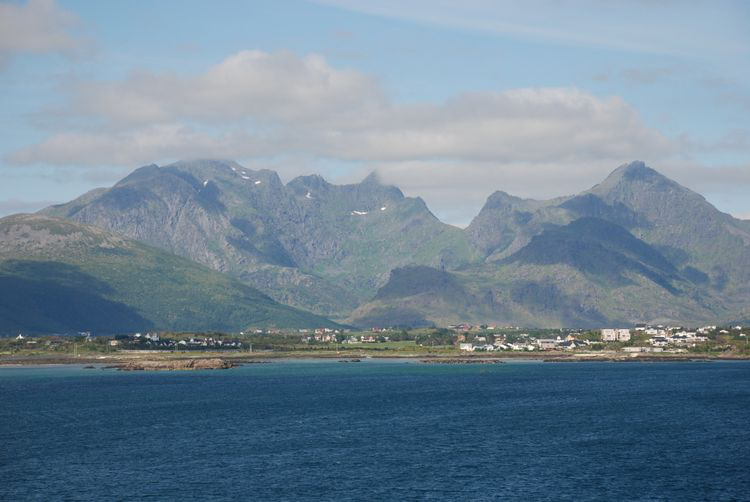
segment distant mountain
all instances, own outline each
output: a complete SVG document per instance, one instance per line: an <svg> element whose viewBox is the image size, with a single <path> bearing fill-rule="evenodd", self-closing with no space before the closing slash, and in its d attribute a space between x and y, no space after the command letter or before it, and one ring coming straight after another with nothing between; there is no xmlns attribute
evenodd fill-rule
<svg viewBox="0 0 750 502"><path fill-rule="evenodd" d="M522 199L496 191L465 231L485 259L452 272L454 279L462 284L463 301L444 302L440 294L422 292L404 295L396 301L377 298L357 309L348 320L354 323L371 323L375 311L383 324L391 308L400 312L407 308L420 313L422 322L484 321L537 326L595 326L613 322L628 323L637 321L710 322L735 318L750 302L750 230L745 222L718 211L703 198L637 161L617 168L604 182L581 194L545 201Z"/></svg>
<svg viewBox="0 0 750 502"><path fill-rule="evenodd" d="M343 316L374 295L394 267L416 264L452 268L480 258L462 231L439 221L427 208L422 199L407 198L395 187L382 185L373 174L359 184L334 186L318 176L301 176L284 185L274 171L253 171L229 161L191 161L160 167L153 165L138 169L111 188L92 192L67 204L50 207L42 213L98 226L191 259L257 287L277 300L323 314Z"/></svg>
<svg viewBox="0 0 750 502"><path fill-rule="evenodd" d="M332 321L279 304L260 292L229 277L187 260L89 225L38 215L15 215L0 219L0 333L38 333L88 331L111 333L151 329L172 330L219 330L238 331L253 326L305 327L334 326Z"/></svg>
<svg viewBox="0 0 750 502"><path fill-rule="evenodd" d="M386 325L389 319L399 319L403 325L444 325L461 321L509 324L544 327L557 326L596 327L613 323L626 325L641 320L659 322L694 321L725 318L730 312L717 295L702 290L681 273L658 251L620 227L601 219L585 217L564 226L548 228L530 240L529 244L507 258L448 272L420 270L418 275L409 269L394 270L391 279L371 302L360 306L348 321L358 325ZM440 288L435 287L434 277L441 273Z"/></svg>
<svg viewBox="0 0 750 502"><path fill-rule="evenodd" d="M632 224L632 230L635 235L657 248L678 267L701 284L714 291L720 292L729 299L746 300L750 295L750 228L742 221L719 211L698 194L665 177L641 162L635 162L616 169L605 181L591 189L588 193L598 197L605 203L614 207L624 207L638 217L639 221Z"/></svg>
<svg viewBox="0 0 750 502"><path fill-rule="evenodd" d="M709 322L740 318L750 303L750 223L720 212L702 197L637 161L620 167L598 185L580 194L544 201L523 199L498 191L491 195L478 215L464 231L438 221L421 199L405 197L397 187L382 185L374 174L356 185L332 185L319 176L301 176L284 185L274 171L252 171L227 161L195 161L140 168L111 188L91 192L70 203L46 209L44 213L92 224L195 260L261 289L275 299L364 326L397 324L424 325L465 321L540 326L589 326L640 321Z"/></svg>

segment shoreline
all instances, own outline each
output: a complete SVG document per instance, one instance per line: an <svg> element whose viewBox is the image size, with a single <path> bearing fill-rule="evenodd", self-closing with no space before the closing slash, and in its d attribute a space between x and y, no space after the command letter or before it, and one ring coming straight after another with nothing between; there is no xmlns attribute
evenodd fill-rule
<svg viewBox="0 0 750 502"><path fill-rule="evenodd" d="M406 354L391 353L365 354L361 353L313 354L286 352L264 352L236 354L219 352L182 352L177 354L170 352L160 354L152 352L140 354L132 353L105 356L97 355L30 355L0 356L0 368L7 367L69 365L124 365L141 362L195 361L217 359L225 360L236 366L247 364L308 360L323 361L396 360L412 361L424 364L441 364L462 362L466 364L517 361L532 361L558 363L613 362L688 362L741 361L750 360L750 355L654 354L627 354L612 352L607 353L557 354L549 352L529 353L511 353L500 355L433 354L410 353Z"/></svg>

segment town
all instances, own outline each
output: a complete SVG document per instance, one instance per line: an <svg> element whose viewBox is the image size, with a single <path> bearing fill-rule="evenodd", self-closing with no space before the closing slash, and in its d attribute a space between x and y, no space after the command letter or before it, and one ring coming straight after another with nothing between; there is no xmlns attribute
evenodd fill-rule
<svg viewBox="0 0 750 502"><path fill-rule="evenodd" d="M487 336L476 335L471 342L461 340L460 350L472 352L479 351L536 351L585 349L592 350L601 350L606 347L620 349L626 353L648 352L685 353L688 349L721 350L728 350L732 348L732 344L727 344L730 340L747 344L747 334L743 332L743 326L735 326L724 329L716 326L706 326L691 330L678 326L671 326L638 324L633 328L604 328L597 331L576 330L564 332L554 338L544 338L531 336L523 332L512 340L502 334L493 336L490 343ZM717 345L717 341L724 343Z"/></svg>
<svg viewBox="0 0 750 502"><path fill-rule="evenodd" d="M442 328L405 329L394 327L386 328L374 327L368 330L318 328L287 330L273 328L251 329L237 333L193 333L149 332L98 336L86 331L70 335L35 335L21 334L0 339L0 357L12 357L17 354L121 354L151 352L203 352L317 355L348 353L403 356L424 354L447 355L461 353L477 356L506 353L509 357L532 353L584 355L618 354L632 356L659 354L692 354L715 355L728 354L741 357L749 356L748 336L750 329L742 326L705 326L691 329L681 326L637 324L633 326L595 329L528 329L512 326L458 324Z"/></svg>

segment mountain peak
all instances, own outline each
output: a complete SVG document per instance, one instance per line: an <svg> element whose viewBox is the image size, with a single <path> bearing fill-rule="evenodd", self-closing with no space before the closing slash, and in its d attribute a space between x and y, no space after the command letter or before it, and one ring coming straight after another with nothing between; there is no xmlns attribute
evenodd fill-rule
<svg viewBox="0 0 750 502"><path fill-rule="evenodd" d="M633 185L648 186L652 189L662 190L680 187L677 183L649 167L642 161L633 161L633 162L619 166L602 182L592 188L589 192L605 197L614 190L619 191L624 189L629 190L633 189Z"/></svg>
<svg viewBox="0 0 750 502"><path fill-rule="evenodd" d="M317 193L324 193L329 191L332 185L320 175L316 174L309 175L298 176L287 183L287 187L293 191L297 196L304 196L308 199L313 197L311 190Z"/></svg>
<svg viewBox="0 0 750 502"><path fill-rule="evenodd" d="M181 159L165 167L174 167L186 169L189 168L207 168L220 169L224 170L233 167L237 169L245 169L244 167L235 161L226 159L195 158L197 159Z"/></svg>
<svg viewBox="0 0 750 502"><path fill-rule="evenodd" d="M364 178L360 183L362 185L382 185L382 183L379 175L376 171L372 171L369 175Z"/></svg>
<svg viewBox="0 0 750 502"><path fill-rule="evenodd" d="M374 197L378 199L383 199L396 201L403 199L404 196L400 189L395 186L383 183L378 173L374 170L358 184L344 186L354 190L360 197Z"/></svg>
<svg viewBox="0 0 750 502"><path fill-rule="evenodd" d="M496 191L488 197L485 203L484 208L488 209L499 208L512 207L517 204L523 202L523 199L511 195L506 192L502 191Z"/></svg>
<svg viewBox="0 0 750 502"><path fill-rule="evenodd" d="M632 182L636 181L643 182L654 182L671 181L657 171L647 166L645 162L636 160L627 164L624 164L615 169L606 179L605 183L610 180L619 181L623 180Z"/></svg>

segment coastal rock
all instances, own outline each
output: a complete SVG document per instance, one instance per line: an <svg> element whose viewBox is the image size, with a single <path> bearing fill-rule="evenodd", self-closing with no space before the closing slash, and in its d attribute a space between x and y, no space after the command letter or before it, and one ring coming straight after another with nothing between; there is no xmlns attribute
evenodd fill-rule
<svg viewBox="0 0 750 502"><path fill-rule="evenodd" d="M174 360L152 361L132 361L119 366L118 369L122 371L140 371L144 370L153 371L164 371L197 370L228 369L236 366L230 361L218 358L212 358L210 359L186 359Z"/></svg>
<svg viewBox="0 0 750 502"><path fill-rule="evenodd" d="M504 362L500 360L496 359L475 359L453 358L436 358L434 359L424 359L420 360L421 363L430 364L503 364Z"/></svg>

